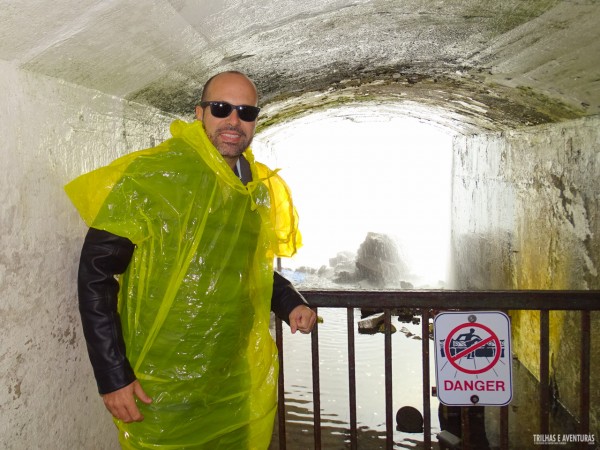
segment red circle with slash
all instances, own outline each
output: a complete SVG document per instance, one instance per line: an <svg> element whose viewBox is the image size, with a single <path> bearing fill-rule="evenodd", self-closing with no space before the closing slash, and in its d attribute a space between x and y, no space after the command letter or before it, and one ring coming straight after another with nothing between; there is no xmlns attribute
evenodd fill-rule
<svg viewBox="0 0 600 450"><path fill-rule="evenodd" d="M449 334L445 342L444 347L448 361L459 371L470 374L478 374L489 371L499 360L501 353L501 346L499 338L496 335L490 328L484 325L475 323L465 323L454 328ZM465 328L473 328L473 327L482 329L489 333L489 337L480 341L452 356L450 352L450 338L456 333ZM496 350L496 353L491 363L480 369L468 369L461 366L458 362L458 360L481 347L485 346L488 342L494 342Z"/></svg>

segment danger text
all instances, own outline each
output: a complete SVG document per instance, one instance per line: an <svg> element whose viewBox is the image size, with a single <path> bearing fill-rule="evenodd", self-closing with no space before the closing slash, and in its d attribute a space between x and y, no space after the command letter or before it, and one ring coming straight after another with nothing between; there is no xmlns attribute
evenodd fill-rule
<svg viewBox="0 0 600 450"><path fill-rule="evenodd" d="M444 389L447 391L505 391L505 384L503 380L444 380Z"/></svg>

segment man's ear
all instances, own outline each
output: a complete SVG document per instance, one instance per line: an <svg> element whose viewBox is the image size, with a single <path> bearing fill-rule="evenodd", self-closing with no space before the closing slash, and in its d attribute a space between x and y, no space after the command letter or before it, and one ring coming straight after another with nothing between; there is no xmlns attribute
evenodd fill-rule
<svg viewBox="0 0 600 450"><path fill-rule="evenodd" d="M204 110L200 105L197 105L195 108L195 117L196 119L201 121L203 120Z"/></svg>

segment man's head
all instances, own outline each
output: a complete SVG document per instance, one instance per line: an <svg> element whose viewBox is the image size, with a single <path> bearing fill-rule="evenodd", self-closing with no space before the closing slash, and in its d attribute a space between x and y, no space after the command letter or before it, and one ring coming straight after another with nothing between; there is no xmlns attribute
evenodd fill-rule
<svg viewBox="0 0 600 450"><path fill-rule="evenodd" d="M232 71L218 74L208 80L204 87L200 105L196 106L195 113L197 119L202 121L205 130L210 140L232 168L241 154L251 143L255 132L256 120L242 120L241 117L246 119L254 117L252 108L241 111L235 108L225 117L216 117L228 111L227 105L212 105L208 102L224 102L234 106L245 106L256 107L258 100L257 90L253 82L242 73Z"/></svg>

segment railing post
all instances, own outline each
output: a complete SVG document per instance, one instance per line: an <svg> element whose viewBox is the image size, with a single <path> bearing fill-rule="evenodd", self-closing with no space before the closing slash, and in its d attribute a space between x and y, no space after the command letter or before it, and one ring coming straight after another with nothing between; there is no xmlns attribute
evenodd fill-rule
<svg viewBox="0 0 600 450"><path fill-rule="evenodd" d="M392 374L392 355L391 332L391 310L387 307L384 312L385 328L385 374L386 416L386 450L393 450L393 433L394 429L393 424L393 397Z"/></svg>
<svg viewBox="0 0 600 450"><path fill-rule="evenodd" d="M284 362L282 322L280 318L276 318L276 344L278 349L279 363L278 386L278 424L279 450L286 450L286 430L285 407L285 395L284 372Z"/></svg>
<svg viewBox="0 0 600 450"><path fill-rule="evenodd" d="M320 404L320 382L319 359L318 328L318 321L315 325L311 335L312 362L313 384L314 426L314 450L321 450L321 427ZM318 311L316 306L314 309L317 314Z"/></svg>
<svg viewBox="0 0 600 450"><path fill-rule="evenodd" d="M500 450L509 450L509 426L508 428L509 420L509 410L508 406L502 406L500 409Z"/></svg>
<svg viewBox="0 0 600 450"><path fill-rule="evenodd" d="M355 363L355 347L354 324L354 308L347 308L347 323L348 345L348 361L349 383L349 396L350 418L350 432L351 450L357 450L357 423L356 400L356 386Z"/></svg>
<svg viewBox="0 0 600 450"><path fill-rule="evenodd" d="M422 326L422 369L423 391L423 436L424 448L428 450L431 448L431 422L430 399L430 364L429 341L429 313L428 309L423 309L421 314Z"/></svg>
<svg viewBox="0 0 600 450"><path fill-rule="evenodd" d="M462 447L463 450L472 450L471 445L470 420L469 407L460 407L461 419L461 425Z"/></svg>
<svg viewBox="0 0 600 450"><path fill-rule="evenodd" d="M540 434L545 435L549 435L549 421L550 399L549 372L549 312L546 310L541 310L540 313ZM542 449L547 449L549 445L541 445Z"/></svg>
<svg viewBox="0 0 600 450"><path fill-rule="evenodd" d="M284 371L284 361L283 338L282 320L276 316L275 324L276 332L276 344L278 351L279 370L278 377L278 426L279 450L286 450L286 430L285 407L285 394ZM277 271L281 271L282 267L281 257L276 258Z"/></svg>
<svg viewBox="0 0 600 450"><path fill-rule="evenodd" d="M580 347L581 351L580 356L581 365L580 370L580 427L579 431L582 435L589 434L590 385L590 358L591 354L590 331L590 311L581 311L581 340ZM582 442L578 447L582 449L590 447L588 443Z"/></svg>

